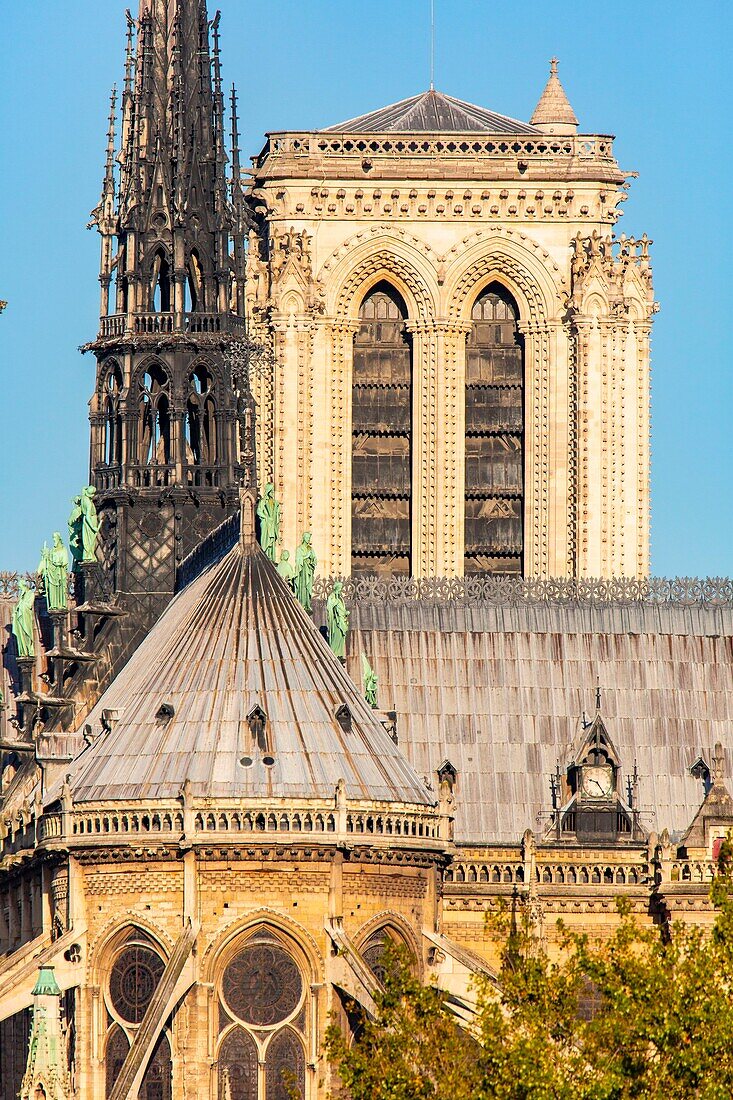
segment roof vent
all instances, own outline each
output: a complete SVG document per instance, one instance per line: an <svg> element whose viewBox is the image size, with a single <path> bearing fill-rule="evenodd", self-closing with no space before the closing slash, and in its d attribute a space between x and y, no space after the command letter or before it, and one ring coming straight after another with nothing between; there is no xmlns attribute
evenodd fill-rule
<svg viewBox="0 0 733 1100"><path fill-rule="evenodd" d="M352 729L352 713L347 704L342 704L336 709L335 716L340 727L346 733L350 733Z"/></svg>
<svg viewBox="0 0 733 1100"><path fill-rule="evenodd" d="M266 752L269 748L266 726L267 724L267 714L259 704L256 704L247 715L247 720L253 741L262 753Z"/></svg>
<svg viewBox="0 0 733 1100"><path fill-rule="evenodd" d="M156 718L160 721L168 722L175 714L175 708L170 702L164 702L157 711Z"/></svg>

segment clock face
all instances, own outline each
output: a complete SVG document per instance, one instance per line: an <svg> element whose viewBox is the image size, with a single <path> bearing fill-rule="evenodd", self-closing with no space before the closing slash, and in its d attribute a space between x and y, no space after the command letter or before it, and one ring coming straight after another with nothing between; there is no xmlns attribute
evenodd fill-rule
<svg viewBox="0 0 733 1100"><path fill-rule="evenodd" d="M613 769L611 765L585 765L582 771L582 789L585 796L591 798L608 798L613 792Z"/></svg>

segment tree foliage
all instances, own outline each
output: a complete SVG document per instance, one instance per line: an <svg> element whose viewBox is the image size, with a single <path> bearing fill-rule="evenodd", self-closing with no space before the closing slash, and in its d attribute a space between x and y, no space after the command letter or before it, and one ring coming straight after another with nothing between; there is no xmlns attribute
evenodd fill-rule
<svg viewBox="0 0 733 1100"><path fill-rule="evenodd" d="M559 927L563 949L559 961L552 961L532 937L530 927L508 911L490 919L492 935L502 935L503 955L498 983L478 982L479 1005L473 1035L458 1026L442 993L419 982L403 952L389 947L383 989L376 993L377 1018L362 1016L353 1042L335 1025L328 1030L327 1050L345 1095L354 1100L644 1100L728 1100L733 1094L733 893L727 869L716 878L711 892L717 915L712 931L678 923L668 930L640 925L625 901L618 901L619 924L608 939L595 941Z"/></svg>

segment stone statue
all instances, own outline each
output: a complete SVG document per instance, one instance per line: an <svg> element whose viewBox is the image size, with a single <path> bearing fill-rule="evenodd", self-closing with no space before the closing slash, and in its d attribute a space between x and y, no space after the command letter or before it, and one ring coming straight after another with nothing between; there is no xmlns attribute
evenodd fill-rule
<svg viewBox="0 0 733 1100"><path fill-rule="evenodd" d="M96 547L99 530L99 521L94 499L96 489L92 486L87 486L82 491L80 501L82 516L82 535L83 563L96 561Z"/></svg>
<svg viewBox="0 0 733 1100"><path fill-rule="evenodd" d="M308 613L312 612L312 598L313 584L317 560L311 544L311 532L304 532L301 543L296 550L296 583L295 590L297 599Z"/></svg>
<svg viewBox="0 0 733 1100"><path fill-rule="evenodd" d="M348 630L349 613L346 608L342 595L343 583L337 580L327 600L326 613L329 643L333 652L340 660L345 661L345 647Z"/></svg>
<svg viewBox="0 0 733 1100"><path fill-rule="evenodd" d="M376 674L372 668L366 655L362 654L363 689L364 693L364 697L369 706L373 709L378 708L378 679Z"/></svg>
<svg viewBox="0 0 733 1100"><path fill-rule="evenodd" d="M34 629L34 609L35 593L24 579L18 581L19 597L13 611L12 622L12 632L16 641L18 658L31 658L35 656Z"/></svg>
<svg viewBox="0 0 733 1100"><path fill-rule="evenodd" d="M76 573L80 572L79 567L83 557L83 544L82 537L83 517L81 505L81 496L75 496L72 501L73 508L68 521L69 543L69 548L72 560L72 571Z"/></svg>
<svg viewBox="0 0 733 1100"><path fill-rule="evenodd" d="M50 549L44 545L39 571L43 578L47 603L49 611L59 611L66 610L68 601L68 578L69 556L58 531L53 534L53 545Z"/></svg>
<svg viewBox="0 0 733 1100"><path fill-rule="evenodd" d="M295 591L296 572L295 568L290 560L290 556L289 552L286 548L282 553L277 568L278 573L293 591Z"/></svg>
<svg viewBox="0 0 733 1100"><path fill-rule="evenodd" d="M273 563L277 563L277 547L280 537L280 522L281 510L274 494L274 488L273 484L267 484L264 493L257 506L257 513L260 523L260 544L265 554Z"/></svg>

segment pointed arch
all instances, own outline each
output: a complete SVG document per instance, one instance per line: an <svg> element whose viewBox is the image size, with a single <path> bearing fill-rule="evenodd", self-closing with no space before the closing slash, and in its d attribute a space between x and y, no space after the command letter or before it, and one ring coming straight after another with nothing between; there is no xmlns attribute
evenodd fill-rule
<svg viewBox="0 0 733 1100"><path fill-rule="evenodd" d="M172 275L170 259L166 248L161 244L156 247L153 253L150 268L149 301L149 308L151 312L170 312L172 305Z"/></svg>
<svg viewBox="0 0 733 1100"><path fill-rule="evenodd" d="M352 389L351 572L410 574L412 553L412 408L413 374L412 340L407 328L407 305L391 281L381 279L362 294L359 310L359 327L354 335Z"/></svg>
<svg viewBox="0 0 733 1100"><path fill-rule="evenodd" d="M564 278L559 268L544 249L527 235L500 227L494 227L486 231L481 230L464 241L463 245L447 257L450 261L446 273L444 293L451 318L469 321L473 302L480 292L492 282L499 282L511 293L519 309L520 321L543 325L560 314L567 291L564 287Z"/></svg>
<svg viewBox="0 0 733 1100"><path fill-rule="evenodd" d="M332 269L328 283L329 290L327 312L338 318L357 320L362 301L372 288L383 280L393 285L404 301L411 321L427 321L435 316L439 295L433 262L418 246L420 242L408 240L398 236L381 234L376 237L350 248L343 257L328 264Z"/></svg>
<svg viewBox="0 0 733 1100"><path fill-rule="evenodd" d="M215 466L218 460L218 447L216 414L217 410L213 366L206 360L200 360L194 364L189 376L184 431L186 464L198 466Z"/></svg>
<svg viewBox="0 0 733 1100"><path fill-rule="evenodd" d="M186 312L206 312L206 289L203 269L200 257L197 249L191 248L186 268L186 288L189 301L186 304Z"/></svg>
<svg viewBox="0 0 733 1100"><path fill-rule="evenodd" d="M236 1026L227 1032L221 1043L217 1060L218 1100L258 1100L258 1054L257 1045L253 1037L243 1028Z"/></svg>
<svg viewBox="0 0 733 1100"><path fill-rule="evenodd" d="M159 360L150 360L143 365L137 375L138 408L137 429L137 461L140 466L160 466L170 464L172 460L172 450L170 378L165 366Z"/></svg>
<svg viewBox="0 0 733 1100"><path fill-rule="evenodd" d="M519 329L519 305L504 284L494 279L473 296L467 344L464 394L465 412L464 523L464 572L521 573L523 568L524 478L524 338Z"/></svg>
<svg viewBox="0 0 733 1100"><path fill-rule="evenodd" d="M121 394L123 383L122 369L114 358L105 363L102 375L101 403L104 420L104 434L102 450L103 460L108 467L122 465L122 427Z"/></svg>

